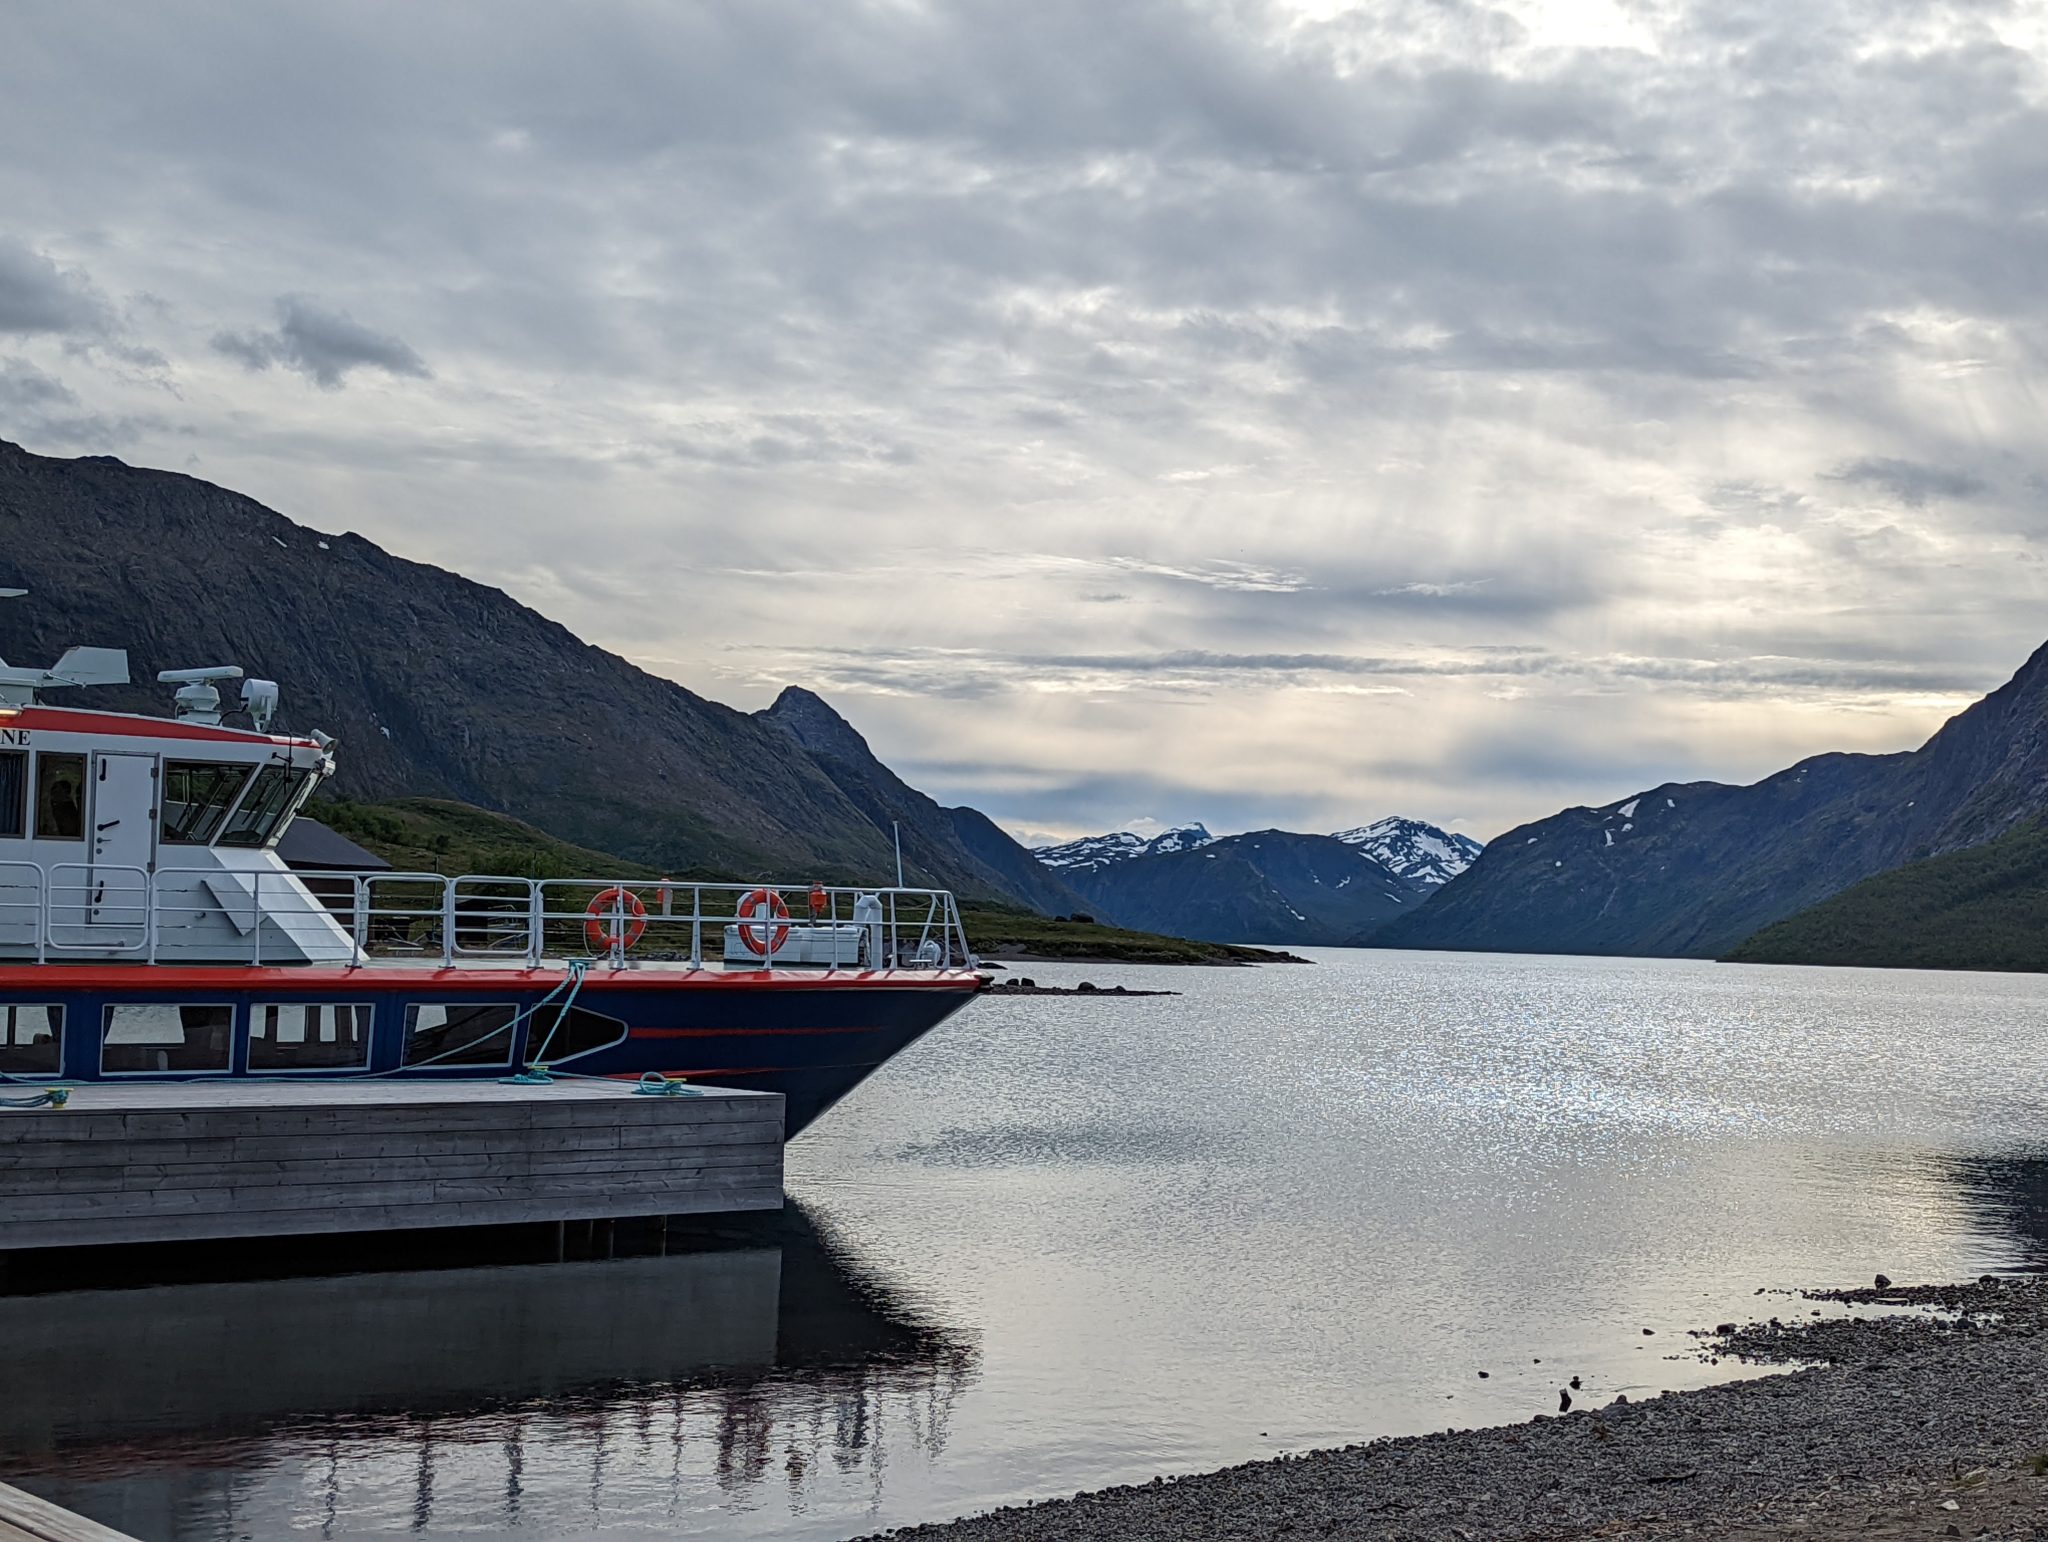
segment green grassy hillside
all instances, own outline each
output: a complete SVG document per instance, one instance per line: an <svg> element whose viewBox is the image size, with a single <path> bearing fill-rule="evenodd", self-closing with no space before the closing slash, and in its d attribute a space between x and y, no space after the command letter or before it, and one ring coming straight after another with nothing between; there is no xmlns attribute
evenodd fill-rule
<svg viewBox="0 0 2048 1542"><path fill-rule="evenodd" d="M1984 845L1902 866L1860 882L1837 895L1757 932L1726 956L1728 961L2024 971L2048 971L2048 826L2036 821Z"/></svg>
<svg viewBox="0 0 2048 1542"><path fill-rule="evenodd" d="M383 802L319 801L308 807L308 815L365 847L403 871L451 874L498 874L532 878L633 877L715 878L711 872L658 874L643 865L557 839L521 821L458 802L424 798L407 798Z"/></svg>

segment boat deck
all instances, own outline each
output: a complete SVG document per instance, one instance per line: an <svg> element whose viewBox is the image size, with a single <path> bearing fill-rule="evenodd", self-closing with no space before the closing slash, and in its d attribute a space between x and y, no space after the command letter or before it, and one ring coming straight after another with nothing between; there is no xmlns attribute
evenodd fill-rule
<svg viewBox="0 0 2048 1542"><path fill-rule="evenodd" d="M567 975L572 960L562 959L418 958L376 956L343 962L213 963L193 962L140 965L128 961L73 959L42 961L0 959L0 990L29 990L69 983L140 989L183 981L211 984L351 983L366 991L430 980L557 986ZM974 989L983 979L975 969L835 969L783 966L763 968L673 959L633 959L618 965L605 960L586 965L584 988L688 984L725 987L768 984L788 988L843 987L852 984L901 988Z"/></svg>
<svg viewBox="0 0 2048 1542"><path fill-rule="evenodd" d="M685 1096L647 1096L627 1082L561 1080L540 1086L475 1080L221 1080L76 1086L65 1108L0 1109L0 1249L745 1211L781 1207L784 1098L773 1093L702 1087Z"/></svg>

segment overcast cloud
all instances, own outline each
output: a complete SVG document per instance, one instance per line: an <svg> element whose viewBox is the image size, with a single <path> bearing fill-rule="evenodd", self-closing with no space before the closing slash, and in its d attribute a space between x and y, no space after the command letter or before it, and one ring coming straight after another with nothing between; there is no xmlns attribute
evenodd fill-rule
<svg viewBox="0 0 2048 1542"><path fill-rule="evenodd" d="M2037 389L2048 339L2048 8L2038 4L1723 0L1391 0L1386 5L1094 3L272 5L22 0L0 55L0 435L52 453L106 453L210 476L305 520L468 571L657 671L747 708L790 681L818 687L927 789L1028 831L1074 834L1143 816L1330 830L1401 811L1485 835L1572 802L1600 803L1666 777L1749 779L1818 750L1905 748L2048 638L2048 468Z"/></svg>

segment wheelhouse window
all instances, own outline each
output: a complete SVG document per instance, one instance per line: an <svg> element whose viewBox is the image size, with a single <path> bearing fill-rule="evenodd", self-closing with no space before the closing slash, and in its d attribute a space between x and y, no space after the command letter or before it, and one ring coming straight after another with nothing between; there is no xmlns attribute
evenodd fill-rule
<svg viewBox="0 0 2048 1542"><path fill-rule="evenodd" d="M28 754L23 751L0 752L0 838L20 838L26 833L27 771Z"/></svg>
<svg viewBox="0 0 2048 1542"><path fill-rule="evenodd" d="M268 844L310 790L316 778L315 773L299 771L285 765L267 765L260 770L252 787L229 819L218 841L222 846L259 847Z"/></svg>
<svg viewBox="0 0 2048 1542"><path fill-rule="evenodd" d="M85 756L42 752L36 756L36 788L35 833L39 839L83 840L84 829Z"/></svg>
<svg viewBox="0 0 2048 1542"><path fill-rule="evenodd" d="M59 1004L9 1005L0 1006L0 1072L17 1075L55 1075L60 1071L63 1009Z"/></svg>
<svg viewBox="0 0 2048 1542"><path fill-rule="evenodd" d="M163 802L161 840L174 843L205 844L212 840L251 773L247 766L207 762L167 761L163 769Z"/></svg>
<svg viewBox="0 0 2048 1542"><path fill-rule="evenodd" d="M517 1007L509 1004L461 1004L416 1004L407 1007L404 1063L409 1066L509 1065Z"/></svg>
<svg viewBox="0 0 2048 1542"><path fill-rule="evenodd" d="M579 1007L571 1007L558 1023L552 1008L543 1008L536 1015L529 1029L529 1058L554 1064L624 1041L629 1026L622 1020Z"/></svg>
<svg viewBox="0 0 2048 1542"><path fill-rule="evenodd" d="M228 1005L169 1003L123 1003L106 1006L100 1064L103 1073L222 1072L229 1071L233 1008Z"/></svg>
<svg viewBox="0 0 2048 1542"><path fill-rule="evenodd" d="M291 1003L258 1004L251 1008L249 1059L249 1071L287 1071L362 1068L368 1065L373 1008L366 1004Z"/></svg>

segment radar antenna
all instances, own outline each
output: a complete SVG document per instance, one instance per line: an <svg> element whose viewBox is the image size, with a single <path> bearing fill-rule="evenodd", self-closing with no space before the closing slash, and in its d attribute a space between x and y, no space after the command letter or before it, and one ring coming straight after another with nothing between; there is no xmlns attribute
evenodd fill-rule
<svg viewBox="0 0 2048 1542"><path fill-rule="evenodd" d="M173 706L177 720L218 726L224 714L217 682L244 679L240 666L227 665L162 671L157 676L159 683L178 685ZM279 706L280 691L275 681L252 679L244 680L240 691L241 709L248 714L257 732L267 732Z"/></svg>

